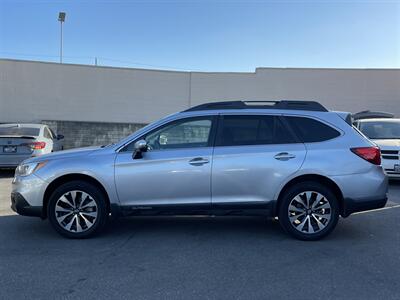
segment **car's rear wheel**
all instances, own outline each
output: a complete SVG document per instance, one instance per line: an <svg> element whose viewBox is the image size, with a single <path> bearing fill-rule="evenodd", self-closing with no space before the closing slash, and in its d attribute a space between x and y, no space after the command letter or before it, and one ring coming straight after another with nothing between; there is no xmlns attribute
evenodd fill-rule
<svg viewBox="0 0 400 300"><path fill-rule="evenodd" d="M306 240L318 240L328 235L336 227L339 216L339 211L338 200L332 191L327 187L315 182L303 182L295 185L288 189L283 197L279 207L279 222L286 231L297 239Z"/></svg>
<svg viewBox="0 0 400 300"><path fill-rule="evenodd" d="M48 208L48 216L51 224L56 231L62 235L69 238L86 238L92 236L100 231L105 226L107 219L107 209L105 196L98 188L91 184L83 181L72 181L59 186L50 196Z"/></svg>

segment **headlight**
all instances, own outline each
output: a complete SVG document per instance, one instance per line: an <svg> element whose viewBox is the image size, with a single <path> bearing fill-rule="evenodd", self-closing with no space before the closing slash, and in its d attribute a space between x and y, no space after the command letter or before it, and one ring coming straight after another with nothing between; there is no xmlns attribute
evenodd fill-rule
<svg viewBox="0 0 400 300"><path fill-rule="evenodd" d="M46 163L47 162L41 162L37 163L23 163L18 166L16 170L15 174L21 176L26 176L30 175L34 172L43 167Z"/></svg>

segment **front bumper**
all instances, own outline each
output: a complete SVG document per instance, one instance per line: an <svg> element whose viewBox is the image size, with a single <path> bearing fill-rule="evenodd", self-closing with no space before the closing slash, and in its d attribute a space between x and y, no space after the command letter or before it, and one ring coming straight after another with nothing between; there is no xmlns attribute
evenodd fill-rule
<svg viewBox="0 0 400 300"><path fill-rule="evenodd" d="M385 172L390 179L400 179L400 173L398 170L400 164L400 160L398 159L386 159L382 158L382 167L383 167Z"/></svg>
<svg viewBox="0 0 400 300"><path fill-rule="evenodd" d="M43 200L45 191L48 183L40 178L34 174L30 174L32 175L21 177L23 176L15 176L12 182L11 195L11 208L19 214L29 216L42 216L41 208L43 207ZM40 215L38 212L40 207Z"/></svg>
<svg viewBox="0 0 400 300"><path fill-rule="evenodd" d="M14 193L11 193L11 209L15 212L21 215L26 216L32 216L43 217L43 211L42 206L31 206L20 193L16 192L12 192Z"/></svg>
<svg viewBox="0 0 400 300"><path fill-rule="evenodd" d="M357 201L353 199L349 198L345 198L344 201L342 215L343 217L347 217L351 214L357 212L365 211L382 208L386 205L387 201L387 197L380 199L364 199L362 200L358 199Z"/></svg>
<svg viewBox="0 0 400 300"><path fill-rule="evenodd" d="M400 179L400 173L396 172L395 173L393 169L385 169L385 172L389 178L390 179Z"/></svg>

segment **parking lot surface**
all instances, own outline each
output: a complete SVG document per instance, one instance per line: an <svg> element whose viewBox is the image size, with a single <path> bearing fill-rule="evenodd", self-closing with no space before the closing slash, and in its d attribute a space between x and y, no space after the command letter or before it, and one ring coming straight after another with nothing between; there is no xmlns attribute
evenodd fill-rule
<svg viewBox="0 0 400 300"><path fill-rule="evenodd" d="M88 240L68 240L55 233L47 222L36 218L17 216L9 208L10 187L13 173L1 171L0 176L0 299L81 299L115 298L132 299L261 299L273 298L315 299L400 299L400 183L391 183L388 206L384 209L353 215L346 219L341 219L337 228L327 239L315 242L305 242L294 240L284 233L276 221L246 217L225 217L215 218L191 217L127 218L113 221L102 235Z"/></svg>

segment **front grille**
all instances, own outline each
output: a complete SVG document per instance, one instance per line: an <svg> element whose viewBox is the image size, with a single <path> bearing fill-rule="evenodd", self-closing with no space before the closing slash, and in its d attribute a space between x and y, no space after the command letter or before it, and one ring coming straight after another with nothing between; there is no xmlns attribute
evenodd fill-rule
<svg viewBox="0 0 400 300"><path fill-rule="evenodd" d="M381 150L382 158L385 159L392 160L396 160L400 159L400 151L396 150Z"/></svg>
<svg viewBox="0 0 400 300"><path fill-rule="evenodd" d="M397 160L399 157L397 156L392 156L382 155L382 158L385 159Z"/></svg>
<svg viewBox="0 0 400 300"><path fill-rule="evenodd" d="M400 173L398 172L390 171L387 169L385 169L385 172L390 175L399 175L400 177Z"/></svg>

